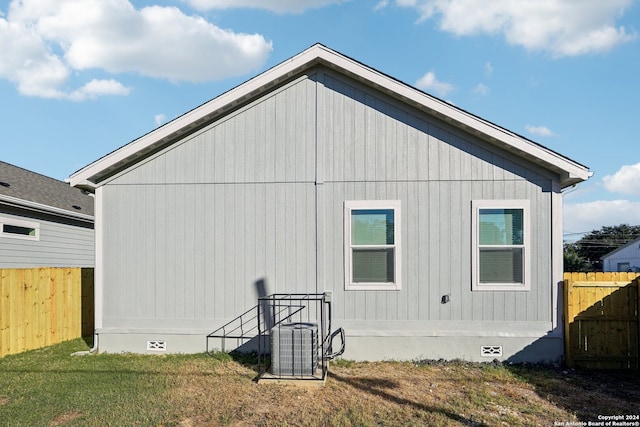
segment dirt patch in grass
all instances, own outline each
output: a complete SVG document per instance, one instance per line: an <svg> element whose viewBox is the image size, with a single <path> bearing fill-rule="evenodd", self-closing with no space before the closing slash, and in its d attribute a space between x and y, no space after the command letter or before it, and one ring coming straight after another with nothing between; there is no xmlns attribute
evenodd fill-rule
<svg viewBox="0 0 640 427"><path fill-rule="evenodd" d="M73 410L60 415L54 418L48 426L53 427L63 426L72 422L73 421L78 419L82 417L82 412L77 410Z"/></svg>
<svg viewBox="0 0 640 427"><path fill-rule="evenodd" d="M333 363L325 386L314 388L275 384L257 384L253 379L257 373L250 367L232 361L212 366L192 366L188 372L178 374L167 395L171 404L181 408L175 423L183 426L222 425L244 426L295 425L321 426L326 425L434 425L518 426L552 425L556 422L581 421L598 421L598 415L640 414L640 382L633 376L615 373L600 373L572 371L549 367L487 365L457 362L428 364L404 362L364 363Z"/></svg>

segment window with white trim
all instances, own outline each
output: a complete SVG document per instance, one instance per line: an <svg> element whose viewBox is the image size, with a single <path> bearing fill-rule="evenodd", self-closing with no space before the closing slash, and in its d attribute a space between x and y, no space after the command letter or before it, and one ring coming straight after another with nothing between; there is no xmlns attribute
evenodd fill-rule
<svg viewBox="0 0 640 427"><path fill-rule="evenodd" d="M529 200L473 200L472 205L473 216L472 223L472 290L505 291L530 291L530 263Z"/></svg>
<svg viewBox="0 0 640 427"><path fill-rule="evenodd" d="M6 218L0 217L0 237L7 238L12 238L28 240L39 240L39 235L40 227L39 223L10 218Z"/></svg>
<svg viewBox="0 0 640 427"><path fill-rule="evenodd" d="M345 290L399 290L401 286L400 268L401 264L400 249L401 230L400 225L400 201L394 200L370 200L366 201L345 201L344 206L345 278Z"/></svg>

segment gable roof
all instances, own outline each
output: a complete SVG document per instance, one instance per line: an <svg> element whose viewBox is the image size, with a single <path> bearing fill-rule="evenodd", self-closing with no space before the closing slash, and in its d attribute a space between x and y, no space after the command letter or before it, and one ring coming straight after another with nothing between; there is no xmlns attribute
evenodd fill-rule
<svg viewBox="0 0 640 427"><path fill-rule="evenodd" d="M84 193L79 189L72 187L67 183L0 161L0 205L6 205L85 221L93 222L94 208L93 197Z"/></svg>
<svg viewBox="0 0 640 427"><path fill-rule="evenodd" d="M315 44L306 50L202 105L99 159L71 175L68 179L72 186L93 190L103 180L184 136L271 90L278 85L318 65L323 65L372 87L489 142L558 174L563 188L586 180L592 175L587 167L512 132L467 112L320 44Z"/></svg>
<svg viewBox="0 0 640 427"><path fill-rule="evenodd" d="M640 244L640 237L639 237L612 251L602 256L600 259L603 260L612 256L634 245L635 244Z"/></svg>

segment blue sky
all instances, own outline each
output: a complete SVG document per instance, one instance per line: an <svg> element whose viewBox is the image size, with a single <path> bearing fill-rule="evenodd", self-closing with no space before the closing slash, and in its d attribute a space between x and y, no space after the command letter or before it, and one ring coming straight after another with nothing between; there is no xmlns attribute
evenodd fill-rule
<svg viewBox="0 0 640 427"><path fill-rule="evenodd" d="M89 163L318 42L481 117L531 139L590 168L595 173L589 181L565 192L565 233L568 240L605 225L640 224L640 6L638 0L400 0L347 1L331 0L7 0L0 2L0 122L2 129L0 160L62 180Z"/></svg>

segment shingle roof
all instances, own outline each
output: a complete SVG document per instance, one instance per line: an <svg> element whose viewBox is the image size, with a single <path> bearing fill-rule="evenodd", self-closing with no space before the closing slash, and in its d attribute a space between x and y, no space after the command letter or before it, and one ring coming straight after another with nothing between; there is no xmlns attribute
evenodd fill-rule
<svg viewBox="0 0 640 427"><path fill-rule="evenodd" d="M33 208L37 207L50 213L82 218L87 216L94 217L94 198L80 190L72 187L67 183L0 161L0 204L7 203Z"/></svg>

